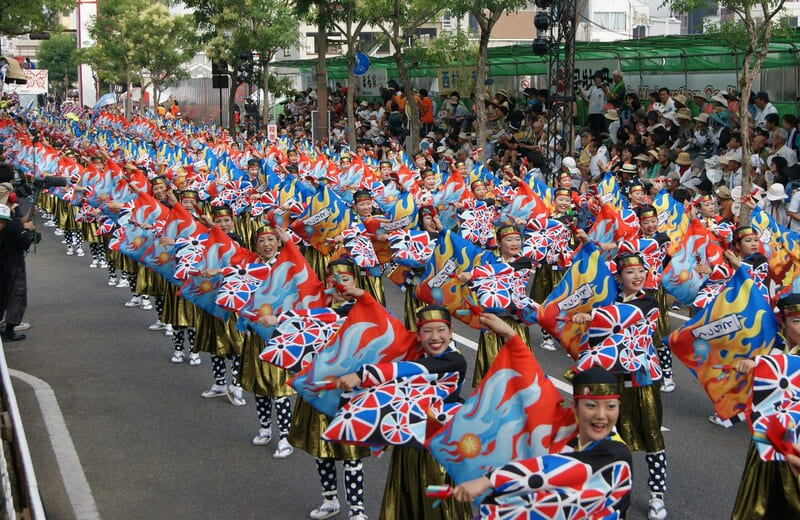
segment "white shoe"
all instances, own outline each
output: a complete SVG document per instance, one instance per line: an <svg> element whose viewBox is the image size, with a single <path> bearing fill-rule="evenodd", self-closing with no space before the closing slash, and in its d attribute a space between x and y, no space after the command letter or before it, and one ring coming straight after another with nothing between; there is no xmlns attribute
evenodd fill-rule
<svg viewBox="0 0 800 520"><path fill-rule="evenodd" d="M709 422L713 424L727 429L733 426L733 421L723 419L715 413L708 417Z"/></svg>
<svg viewBox="0 0 800 520"><path fill-rule="evenodd" d="M368 517L363 513L358 513L356 514L352 514L349 516L349 520L368 520Z"/></svg>
<svg viewBox="0 0 800 520"><path fill-rule="evenodd" d="M252 444L258 446L266 445L271 442L272 434L271 429L267 428L260 428L258 433L252 440Z"/></svg>
<svg viewBox="0 0 800 520"><path fill-rule="evenodd" d="M165 328L165 330L164 335L170 337L174 335L174 331L171 324L167 324Z"/></svg>
<svg viewBox="0 0 800 520"><path fill-rule="evenodd" d="M289 457L293 453L294 449L289 443L287 439L280 439L277 448L273 454L272 457L276 459L284 459Z"/></svg>
<svg viewBox="0 0 800 520"><path fill-rule="evenodd" d="M129 301L124 304L125 306L130 308L133 307L140 307L142 304L142 298L139 296L133 296Z"/></svg>
<svg viewBox="0 0 800 520"><path fill-rule="evenodd" d="M669 393L673 392L676 388L676 385L673 379L674 378L664 378L661 389L661 391L665 393Z"/></svg>
<svg viewBox="0 0 800 520"><path fill-rule="evenodd" d="M309 517L313 520L323 520L336 515L340 512L340 505L337 497L335 496L330 499L325 499L321 505L309 513Z"/></svg>
<svg viewBox="0 0 800 520"><path fill-rule="evenodd" d="M199 354L199 353L194 352L190 354L189 359L189 365L192 366L197 366L201 365L201 358Z"/></svg>
<svg viewBox="0 0 800 520"><path fill-rule="evenodd" d="M543 350L550 351L556 351L556 347L552 339L548 338L544 340L543 341L540 346Z"/></svg>
<svg viewBox="0 0 800 520"><path fill-rule="evenodd" d="M116 286L118 282L118 281L117 277L113 276L110 276L107 283L108 286Z"/></svg>
<svg viewBox="0 0 800 520"><path fill-rule="evenodd" d="M667 512L663 500L659 498L655 497L651 497L649 501L648 514L648 520L665 520L667 517Z"/></svg>
<svg viewBox="0 0 800 520"><path fill-rule="evenodd" d="M243 392L242 388L232 385L228 385L228 398L232 405L237 406L242 406L246 405L246 401L243 396Z"/></svg>
<svg viewBox="0 0 800 520"><path fill-rule="evenodd" d="M175 350L170 360L171 362L175 364L179 364L183 363L185 359L185 355L184 351Z"/></svg>
<svg viewBox="0 0 800 520"><path fill-rule="evenodd" d="M22 322L14 327L14 332L19 332L27 330L31 328L31 324L26 322Z"/></svg>
<svg viewBox="0 0 800 520"><path fill-rule="evenodd" d="M148 311L153 309L153 306L149 297L142 297L141 306L141 310L143 310Z"/></svg>
<svg viewBox="0 0 800 520"><path fill-rule="evenodd" d="M58 229L54 230L54 235L58 236L62 236L64 235L64 231L60 229L56 228Z"/></svg>
<svg viewBox="0 0 800 520"><path fill-rule="evenodd" d="M108 268L108 263L104 260L100 260L98 266L101 268Z"/></svg>
<svg viewBox="0 0 800 520"><path fill-rule="evenodd" d="M85 253L82 247L79 247L75 250L76 256L81 257L85 256Z"/></svg>
<svg viewBox="0 0 800 520"><path fill-rule="evenodd" d="M227 395L227 385L221 385L213 384L210 389L201 393L201 397L208 399L213 398L225 396Z"/></svg>
<svg viewBox="0 0 800 520"><path fill-rule="evenodd" d="M148 329L154 331L164 330L167 326L167 325L159 320L157 320L157 321L149 326Z"/></svg>
<svg viewBox="0 0 800 520"><path fill-rule="evenodd" d="M128 282L125 278L121 278L116 285L117 288L127 288L129 287L129 283Z"/></svg>
<svg viewBox="0 0 800 520"><path fill-rule="evenodd" d="M97 259L93 259L89 266L90 269L94 269L98 268L99 264L99 263Z"/></svg>
<svg viewBox="0 0 800 520"><path fill-rule="evenodd" d="M69 246L68 246L66 250L66 255L68 256L72 256L74 255L74 251L73 247Z"/></svg>

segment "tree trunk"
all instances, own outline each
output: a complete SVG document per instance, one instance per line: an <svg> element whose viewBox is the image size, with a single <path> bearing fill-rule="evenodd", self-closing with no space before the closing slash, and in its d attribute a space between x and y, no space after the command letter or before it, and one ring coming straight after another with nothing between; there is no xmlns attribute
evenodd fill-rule
<svg viewBox="0 0 800 520"><path fill-rule="evenodd" d="M327 50L327 25L321 14L318 21L316 40L317 52L317 117L315 131L317 138L316 144L320 144L327 143L329 133L328 122L328 101L326 58Z"/></svg>
<svg viewBox="0 0 800 520"><path fill-rule="evenodd" d="M269 122L270 115L269 111L270 107L269 98L269 61L267 60L263 62L262 73L262 88L264 96L262 111L262 126L264 129Z"/></svg>
<svg viewBox="0 0 800 520"><path fill-rule="evenodd" d="M402 85L406 94L406 104L410 107L409 114L410 118L409 123L409 136L407 154L415 152L419 147L420 120L419 107L417 104L408 72L405 66L403 54L401 48L402 42L396 40L395 50L395 60Z"/></svg>
<svg viewBox="0 0 800 520"><path fill-rule="evenodd" d="M482 18L484 15L476 15L481 30L479 41L479 52L476 70L475 93L475 109L477 124L477 145L480 150L479 159L484 163L486 159L487 129L487 112L485 104L485 84L488 65L487 63L488 45L492 29L496 16L493 12L491 19Z"/></svg>
<svg viewBox="0 0 800 520"><path fill-rule="evenodd" d="M353 104L355 96L355 86L357 82L354 72L354 63L355 65L354 53L350 50L352 46L351 42L348 42L348 86L346 99L347 115L347 133L349 146L351 150L355 150L357 146L357 137L355 125L356 121L355 110Z"/></svg>

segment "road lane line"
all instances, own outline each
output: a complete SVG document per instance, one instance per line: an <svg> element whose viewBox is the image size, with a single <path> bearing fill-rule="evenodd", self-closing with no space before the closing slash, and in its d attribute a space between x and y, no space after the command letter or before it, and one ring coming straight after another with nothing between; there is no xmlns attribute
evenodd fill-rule
<svg viewBox="0 0 800 520"><path fill-rule="evenodd" d="M77 520L100 520L100 516L90 487L87 480L74 445L61 412L55 393L48 383L32 375L13 369L9 369L9 374L32 387L41 410L63 482L75 516Z"/></svg>
<svg viewBox="0 0 800 520"><path fill-rule="evenodd" d="M676 313L677 312L668 311L669 316L671 317L685 322L689 320L690 318L686 316Z"/></svg>
<svg viewBox="0 0 800 520"><path fill-rule="evenodd" d="M565 393L572 396L572 388L571 384L548 375L548 377L553 383L556 388ZM466 347L477 351L478 345L477 343L461 335L454 333L453 338L456 342ZM662 426L661 431L670 431L670 429Z"/></svg>

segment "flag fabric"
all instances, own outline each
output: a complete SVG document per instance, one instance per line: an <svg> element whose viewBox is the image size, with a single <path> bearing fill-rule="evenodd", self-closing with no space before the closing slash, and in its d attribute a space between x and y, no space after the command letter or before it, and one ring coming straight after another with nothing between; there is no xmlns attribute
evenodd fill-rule
<svg viewBox="0 0 800 520"><path fill-rule="evenodd" d="M296 246L290 241L283 245L265 279L254 292L247 304L241 310L237 326L241 331L249 328L253 330L267 342L272 336L273 328L257 323L260 318L270 315L278 315L292 309L303 309L323 307L325 298L323 285Z"/></svg>
<svg viewBox="0 0 800 520"><path fill-rule="evenodd" d="M344 230L342 234L344 241L342 244L349 256L360 270L367 271L370 276L380 276L381 273L380 262L372 242L366 234L366 230L362 224L356 224Z"/></svg>
<svg viewBox="0 0 800 520"><path fill-rule="evenodd" d="M263 282L271 270L271 265L262 263L250 263L237 265L231 260L232 265L222 268L221 274L224 278L220 286L215 300L217 305L224 309L235 312L240 311L249 301L253 294Z"/></svg>
<svg viewBox="0 0 800 520"><path fill-rule="evenodd" d="M375 386L360 387L339 409L322 436L326 440L367 446L404 445L422 448L425 442L429 419L427 414L433 403L441 403L451 394L457 391L459 384L459 373L436 374L426 373L415 373L411 375L403 375ZM412 365L421 366L413 362L400 365Z"/></svg>
<svg viewBox="0 0 800 520"><path fill-rule="evenodd" d="M616 177L610 170L604 174L603 178L597 186L598 195L603 205L609 205L618 211L622 209L624 205L624 201Z"/></svg>
<svg viewBox="0 0 800 520"><path fill-rule="evenodd" d="M495 262L496 258L491 254L470 243L455 233L445 229L439 235L433 255L427 264L415 291L416 297L422 302L446 307L454 317L477 329L483 328L478 319L479 310L474 295L468 286L459 281L456 276L461 273L469 271L480 265Z"/></svg>
<svg viewBox="0 0 800 520"><path fill-rule="evenodd" d="M618 210L614 208L611 204L605 203L601 205L600 212L588 233L589 239L597 243L617 243L621 240L628 240L635 239L638 233L638 229L625 223L622 218ZM611 251L602 251L601 254L606 261L611 260Z"/></svg>
<svg viewBox="0 0 800 520"><path fill-rule="evenodd" d="M431 237L428 232L419 230L399 230L392 232L389 236L389 242L392 253L392 260L400 265L412 268L420 268L426 265L429 260L433 256L436 245L436 239Z"/></svg>
<svg viewBox="0 0 800 520"><path fill-rule="evenodd" d="M671 241L675 242L680 240L685 235L689 225L689 220L684 211L683 205L677 202L667 190L661 189L655 196L653 200L653 205L658 214L658 231L667 234Z"/></svg>
<svg viewBox="0 0 800 520"><path fill-rule="evenodd" d="M492 206L487 205L484 201L475 201L471 207L460 210L457 214L459 225L459 234L468 241L483 248L491 248L496 246L494 223L497 213L496 209Z"/></svg>
<svg viewBox="0 0 800 520"><path fill-rule="evenodd" d="M470 197L470 193L459 171L454 169L445 182L439 190L434 193L433 198L433 205L436 209L444 229L453 229L458 225L456 204Z"/></svg>
<svg viewBox="0 0 800 520"><path fill-rule="evenodd" d="M265 342L265 347L260 356L263 361L285 369L290 372L295 373L299 372L308 366L316 353L326 346L344 322L345 318L329 307L319 307L317 308L290 310L278 316L279 322L269 340Z"/></svg>
<svg viewBox="0 0 800 520"><path fill-rule="evenodd" d="M599 249L591 242L582 246L573 257L573 264L545 301L541 305L537 315L537 319L542 328L555 337L573 358L577 359L583 334L586 327L569 321L569 316L581 312L590 312L594 307L605 306L615 302L617 293L617 286L613 276L606 265L601 259Z"/></svg>
<svg viewBox="0 0 800 520"><path fill-rule="evenodd" d="M753 383L750 401L748 405L749 414L748 419L750 423L754 442L763 461L784 461L788 447L798 442L800 426L800 369L800 356L782 354L757 357L753 375Z"/></svg>
<svg viewBox="0 0 800 520"><path fill-rule="evenodd" d="M330 189L324 185L320 185L316 194L310 198L308 205L291 226L292 230L309 243L323 255L330 253L334 248L328 240L333 238L340 234L352 224L352 212L348 210L343 201Z"/></svg>
<svg viewBox="0 0 800 520"><path fill-rule="evenodd" d="M798 251L800 237L797 233L777 224L771 216L757 205L751 212L750 224L759 234L759 240L762 250L768 261L770 277L780 285L790 285L794 279L800 275L800 251Z"/></svg>
<svg viewBox="0 0 800 520"><path fill-rule="evenodd" d="M734 274L717 297L681 327L671 333L667 341L672 352L689 368L710 398L718 415L725 420L744 413L749 390L748 377L726 368L741 359L752 359L758 355L766 354L775 346L779 328L773 312L746 271L740 267Z"/></svg>
<svg viewBox="0 0 800 520"><path fill-rule="evenodd" d="M208 231L205 227L197 223L184 207L180 204L174 204L164 221L159 221L156 226L156 238L166 237L176 242L180 239L195 237ZM174 247L169 245L161 246L156 239L154 246L141 261L175 286L183 284L174 277L176 264L173 252Z"/></svg>
<svg viewBox="0 0 800 520"><path fill-rule="evenodd" d="M341 391L336 389L320 389L319 383L331 377L338 377L354 372L366 364L377 364L419 358L420 352L416 336L408 330L369 294L364 294L352 307L344 323L332 338L329 344L317 353L310 365L289 381L300 396L321 412L329 416L334 416L339 406Z"/></svg>
<svg viewBox="0 0 800 520"><path fill-rule="evenodd" d="M575 520L584 519L609 520L619 518L617 510L623 500L630 492L632 485L632 474L630 465L624 461L612 462L594 472L591 466L567 455L554 454L513 462L493 472L490 478L495 495L493 504L481 504L479 518L495 520L525 519L530 520ZM531 490L532 482L537 486Z"/></svg>
<svg viewBox="0 0 800 520"><path fill-rule="evenodd" d="M723 262L722 250L716 244L700 221L696 219L690 223L686 233L679 242L673 243L668 252L671 256L671 260L662 273L662 284L665 290L685 305L692 305L701 287L708 279L708 275L698 273L694 268L699 264L713 266Z"/></svg>
<svg viewBox="0 0 800 520"><path fill-rule="evenodd" d="M473 393L457 410L450 413L449 418L440 430L430 437L426 447L457 484L483 476L491 469L500 467L512 461L560 452L576 434L575 418L572 411L564 407L561 395L542 370L528 346L516 335L502 347L489 370ZM434 408L432 416L438 415Z"/></svg>

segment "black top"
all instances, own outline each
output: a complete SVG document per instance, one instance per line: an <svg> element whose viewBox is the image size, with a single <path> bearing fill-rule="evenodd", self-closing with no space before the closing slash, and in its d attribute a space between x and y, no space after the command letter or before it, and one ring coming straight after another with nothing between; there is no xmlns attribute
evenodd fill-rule
<svg viewBox="0 0 800 520"><path fill-rule="evenodd" d="M19 218L14 218L9 221L0 233L0 265L4 271L24 266L24 257L32 242L33 238L33 234L24 228L22 222Z"/></svg>

